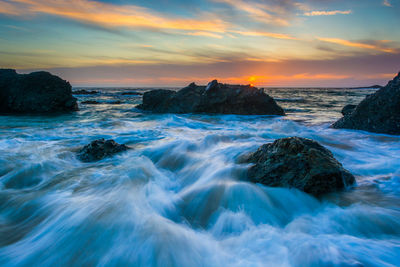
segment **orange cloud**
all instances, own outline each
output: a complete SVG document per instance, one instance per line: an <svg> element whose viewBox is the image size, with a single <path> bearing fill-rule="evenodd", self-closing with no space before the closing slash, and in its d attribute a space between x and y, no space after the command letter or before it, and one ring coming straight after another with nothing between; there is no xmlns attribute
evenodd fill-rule
<svg viewBox="0 0 400 267"><path fill-rule="evenodd" d="M354 42L342 39L336 38L316 38L319 40L325 42L332 43L344 46L359 48L366 49L374 50L387 53L395 53L396 51L394 49L383 47L379 45L375 44L370 44L358 42ZM386 42L388 41L383 41Z"/></svg>
<svg viewBox="0 0 400 267"><path fill-rule="evenodd" d="M341 14L342 15L347 15L352 13L352 11L350 10L343 11L337 10L333 10L335 11L312 11L304 13L305 16L328 16Z"/></svg>
<svg viewBox="0 0 400 267"><path fill-rule="evenodd" d="M274 33L269 32L265 32L239 31L230 31L230 32L239 34L245 36L265 37L269 37L279 39L285 39L296 40L297 38L286 34Z"/></svg>
<svg viewBox="0 0 400 267"><path fill-rule="evenodd" d="M54 15L86 23L93 24L105 27L120 27L170 29L175 30L189 30L215 32L224 32L226 27L225 23L218 19L208 18L208 20L179 18L170 18L162 16L158 14L151 13L148 9L139 6L129 5L115 5L86 0L14 0L13 3L0 0L0 13L8 15L45 14Z"/></svg>

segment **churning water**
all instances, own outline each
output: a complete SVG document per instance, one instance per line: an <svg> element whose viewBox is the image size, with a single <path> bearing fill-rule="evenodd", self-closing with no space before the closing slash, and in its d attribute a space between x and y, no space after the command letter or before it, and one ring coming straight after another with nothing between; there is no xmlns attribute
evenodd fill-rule
<svg viewBox="0 0 400 267"><path fill-rule="evenodd" d="M116 90L102 90L102 95L78 96L80 100L95 99L103 103L99 105L80 105L81 112L56 117L0 116L0 266L400 266L400 137L355 131L330 129L329 125L341 116L339 112L345 104L358 102L374 90L292 89L274 89L266 90L287 110L287 117L215 115L182 115L141 113L133 107L141 101L138 96L123 96ZM315 139L332 151L337 159L356 176L357 184L353 190L328 195L319 200L295 189L271 188L246 182L246 165L236 163L239 156L275 139L290 136L300 136ZM97 138L111 138L120 143L125 143L133 148L127 152L95 163L83 163L78 160L75 153L79 148ZM116 100L123 101L120 105L107 104Z"/></svg>

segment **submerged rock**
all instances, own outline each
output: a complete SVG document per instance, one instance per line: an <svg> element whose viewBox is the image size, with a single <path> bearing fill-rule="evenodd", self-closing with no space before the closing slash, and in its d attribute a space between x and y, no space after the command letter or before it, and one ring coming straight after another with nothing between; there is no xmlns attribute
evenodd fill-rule
<svg viewBox="0 0 400 267"><path fill-rule="evenodd" d="M355 178L351 173L344 169L340 163L335 159L330 151L314 140L298 137L291 137L276 140L272 143L263 145L255 152L249 155L243 161L255 164L248 170L248 176L251 181L274 187L293 187L316 196L326 193L333 192L347 187L355 182Z"/></svg>
<svg viewBox="0 0 400 267"><path fill-rule="evenodd" d="M341 128L363 130L372 132L400 135L400 72L396 77L385 86L374 93L368 96L350 112L346 113L343 118L340 119L331 126L334 128Z"/></svg>
<svg viewBox="0 0 400 267"><path fill-rule="evenodd" d="M71 85L66 81L47 72L35 72L28 74L17 74L15 70L9 69L0 69L0 112L9 113L20 113L24 114L35 113L49 113L73 111L78 110L77 99L72 96Z"/></svg>
<svg viewBox="0 0 400 267"><path fill-rule="evenodd" d="M128 92L122 92L121 95L142 95L144 94L140 92L130 91Z"/></svg>
<svg viewBox="0 0 400 267"><path fill-rule="evenodd" d="M101 103L95 100L85 100L87 101L82 101L81 104L99 104Z"/></svg>
<svg viewBox="0 0 400 267"><path fill-rule="evenodd" d="M228 114L257 115L285 115L283 109L276 103L274 99L262 91L249 85L234 85L222 84L214 80L206 86L199 86L193 83L177 92L170 90L158 89L144 93L143 98L143 104L137 106L139 109L152 111L158 113L205 113Z"/></svg>
<svg viewBox="0 0 400 267"><path fill-rule="evenodd" d="M73 91L72 93L75 95L89 95L98 94L99 92L94 90L90 91L84 89L80 89L80 90Z"/></svg>
<svg viewBox="0 0 400 267"><path fill-rule="evenodd" d="M111 140L106 140L102 138L91 142L91 143L85 146L80 150L78 152L78 158L85 162L90 162L97 161L121 152L125 151L129 149L129 147L123 144L117 144L114 140L110 139Z"/></svg>

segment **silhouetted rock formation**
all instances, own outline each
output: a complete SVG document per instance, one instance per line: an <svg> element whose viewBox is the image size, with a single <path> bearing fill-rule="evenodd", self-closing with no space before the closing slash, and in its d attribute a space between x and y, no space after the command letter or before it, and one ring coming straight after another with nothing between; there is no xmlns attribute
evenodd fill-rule
<svg viewBox="0 0 400 267"><path fill-rule="evenodd" d="M49 113L73 111L78 110L76 99L72 96L71 85L66 81L47 72L35 72L28 74L17 74L15 70L9 69L0 69L0 112L7 113L20 113L24 114L37 113Z"/></svg>
<svg viewBox="0 0 400 267"><path fill-rule="evenodd" d="M379 133L393 134L400 135L400 73L384 87L380 89L375 93L368 96L351 112L343 115L346 115L331 126L334 128L342 128L362 130Z"/></svg>
<svg viewBox="0 0 400 267"><path fill-rule="evenodd" d="M322 194L336 191L354 183L355 179L353 175L343 168L341 164L335 159L330 151L315 141L309 139L297 137L277 139L272 143L263 145L255 152L247 156L243 161L255 164L248 170L248 176L251 181L269 186L296 188L310 194L317 196Z"/></svg>
<svg viewBox="0 0 400 267"><path fill-rule="evenodd" d="M251 86L221 84L214 80L206 86L197 86L194 82L177 92L170 90L166 90L160 89L147 92L143 94L143 104L139 105L138 108L151 111L158 113L206 113L254 115L285 115L283 109L275 102L273 98L264 93L263 91Z"/></svg>
<svg viewBox="0 0 400 267"><path fill-rule="evenodd" d="M351 114L357 106L356 105L349 104L345 106L344 106L341 112L344 116L347 115Z"/></svg>
<svg viewBox="0 0 400 267"><path fill-rule="evenodd" d="M122 95L143 95L143 93L139 92L131 91L129 92L124 92L120 94Z"/></svg>
<svg viewBox="0 0 400 267"><path fill-rule="evenodd" d="M73 91L72 94L77 95L90 95L97 94L100 92L96 91L89 91L84 89L80 89L80 90Z"/></svg>
<svg viewBox="0 0 400 267"><path fill-rule="evenodd" d="M86 162L92 162L97 161L121 152L125 151L129 149L129 147L123 144L119 144L117 143L113 140L98 139L85 146L80 150L78 152L78 158L83 161Z"/></svg>
<svg viewBox="0 0 400 267"><path fill-rule="evenodd" d="M81 104L101 104L101 103L95 100L85 100L87 101L82 101Z"/></svg>

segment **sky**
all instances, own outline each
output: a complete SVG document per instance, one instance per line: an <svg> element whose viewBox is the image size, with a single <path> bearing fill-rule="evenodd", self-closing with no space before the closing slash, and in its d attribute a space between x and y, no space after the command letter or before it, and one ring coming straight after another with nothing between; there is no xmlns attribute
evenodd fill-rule
<svg viewBox="0 0 400 267"><path fill-rule="evenodd" d="M23 74L43 69L66 79L74 86L140 86L182 87L194 81L198 84L205 84L213 78L225 83L250 84L261 87L329 87L362 86L377 84L384 85L400 71L400 0L188 0L184 1L172 0L151 1L147 0L0 0L0 68L12 68Z"/></svg>

